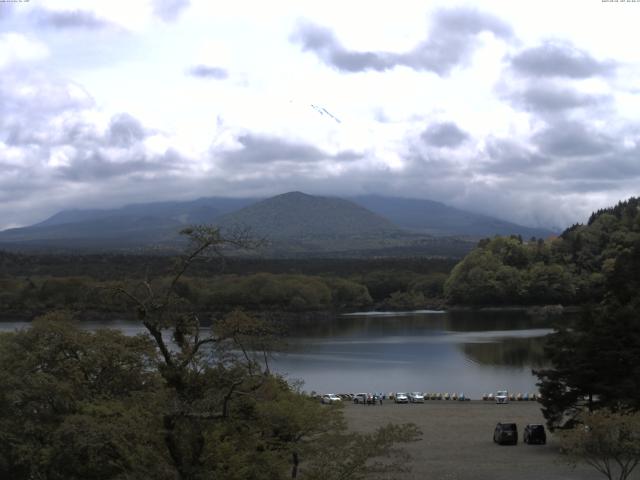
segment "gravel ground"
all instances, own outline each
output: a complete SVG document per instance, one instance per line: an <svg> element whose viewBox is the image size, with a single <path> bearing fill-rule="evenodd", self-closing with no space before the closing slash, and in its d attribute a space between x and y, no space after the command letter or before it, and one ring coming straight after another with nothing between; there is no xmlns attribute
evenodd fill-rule
<svg viewBox="0 0 640 480"><path fill-rule="evenodd" d="M353 431L369 431L388 423L415 423L423 432L422 440L406 446L412 457L412 472L408 474L401 473L387 478L450 480L558 480L563 479L588 480L605 478L586 464L573 469L564 462L553 436L547 431L547 445L528 445L522 442L522 434L526 423L544 423L539 404L535 402L515 402L505 405L497 405L493 402L477 401L458 402L452 401L427 401L423 404L395 404L388 400L381 406L370 406L347 404L344 409L345 417ZM518 427L518 442L516 446L498 445L493 442L493 431L498 421L516 423Z"/></svg>

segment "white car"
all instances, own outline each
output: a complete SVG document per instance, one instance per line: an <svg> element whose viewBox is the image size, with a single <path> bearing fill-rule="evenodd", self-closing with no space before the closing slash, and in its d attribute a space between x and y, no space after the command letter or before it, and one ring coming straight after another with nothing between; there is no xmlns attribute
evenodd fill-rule
<svg viewBox="0 0 640 480"><path fill-rule="evenodd" d="M421 392L410 392L408 396L410 404L411 403L424 403L425 397L424 399L424 394Z"/></svg>
<svg viewBox="0 0 640 480"><path fill-rule="evenodd" d="M321 403L326 404L332 404L337 403L342 401L342 400L338 395L334 394L326 394L321 397Z"/></svg>
<svg viewBox="0 0 640 480"><path fill-rule="evenodd" d="M396 393L395 394L395 403L409 403L409 399L407 394L406 393L398 392Z"/></svg>
<svg viewBox="0 0 640 480"><path fill-rule="evenodd" d="M495 399L496 404L505 404L509 403L509 398L508 391L504 390L501 390L496 392Z"/></svg>

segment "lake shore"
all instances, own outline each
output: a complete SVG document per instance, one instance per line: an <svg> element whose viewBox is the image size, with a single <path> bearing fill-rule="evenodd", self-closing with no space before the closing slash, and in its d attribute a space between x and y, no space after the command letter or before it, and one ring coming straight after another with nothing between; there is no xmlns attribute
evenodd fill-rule
<svg viewBox="0 0 640 480"><path fill-rule="evenodd" d="M405 447L412 456L410 473L381 478L402 478L406 480L430 479L437 480L566 480L570 479L591 480L602 478L601 474L583 464L572 470L559 452L557 439L547 431L548 441L546 445L528 445L522 442L522 434L526 423L544 423L539 403L533 402L515 402L505 405L480 400L465 402L441 401L428 401L423 404L398 405L386 400L382 406L345 405L344 414L350 428L356 431L366 432L389 423L415 423L423 432L422 439ZM492 438L496 422L516 422L518 427L519 443L515 446L501 446L493 443Z"/></svg>

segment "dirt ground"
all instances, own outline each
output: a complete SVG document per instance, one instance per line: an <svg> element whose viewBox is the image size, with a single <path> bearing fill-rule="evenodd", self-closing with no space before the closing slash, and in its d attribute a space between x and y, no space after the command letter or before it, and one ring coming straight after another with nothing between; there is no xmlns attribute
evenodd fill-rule
<svg viewBox="0 0 640 480"><path fill-rule="evenodd" d="M351 428L358 431L369 431L388 423L414 423L424 432L421 440L406 447L413 457L411 474L400 473L386 478L449 480L565 480L593 480L605 478L590 467L582 465L574 469L566 464L552 435L547 431L547 445L528 445L522 442L522 434L526 423L544 423L539 404L535 402L513 402L504 406L479 400L463 402L447 401L427 401L423 404L395 404L388 400L381 406L370 406L347 404L344 409L345 416ZM492 442L496 422L515 422L518 427L518 442L516 446L498 445Z"/></svg>

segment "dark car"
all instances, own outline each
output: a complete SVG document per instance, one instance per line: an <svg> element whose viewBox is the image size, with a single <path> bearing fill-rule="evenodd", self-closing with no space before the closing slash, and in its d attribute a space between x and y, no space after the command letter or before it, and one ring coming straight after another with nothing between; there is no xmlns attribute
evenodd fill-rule
<svg viewBox="0 0 640 480"><path fill-rule="evenodd" d="M517 445L517 427L515 423L498 423L494 431L493 440L495 443L502 444L510 444Z"/></svg>
<svg viewBox="0 0 640 480"><path fill-rule="evenodd" d="M530 444L546 444L546 434L544 426L540 424L526 424L523 434L523 442Z"/></svg>

